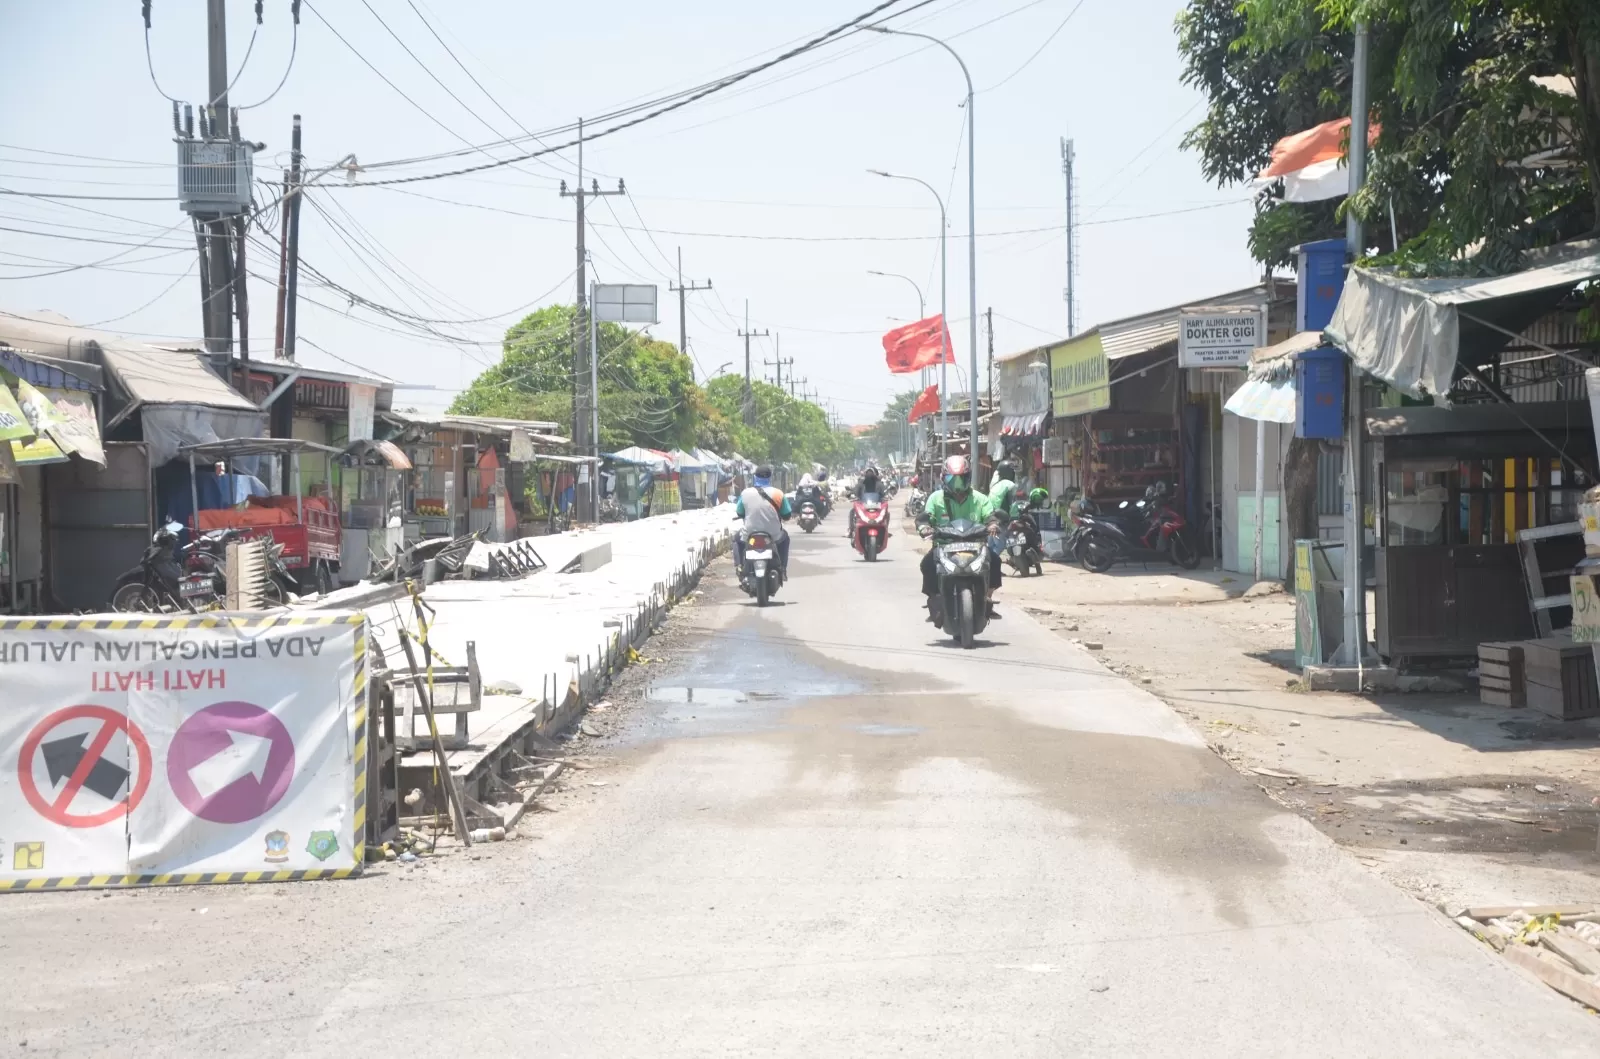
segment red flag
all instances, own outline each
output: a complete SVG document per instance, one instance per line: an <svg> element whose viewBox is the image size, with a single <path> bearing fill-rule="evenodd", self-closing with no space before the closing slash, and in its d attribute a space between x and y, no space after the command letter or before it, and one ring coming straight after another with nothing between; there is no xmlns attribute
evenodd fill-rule
<svg viewBox="0 0 1600 1059"><path fill-rule="evenodd" d="M949 353L943 316L937 315L898 328L885 334L882 341L889 370L893 373L908 373L939 364L942 350L946 352L946 363L954 363L953 354Z"/></svg>
<svg viewBox="0 0 1600 1059"><path fill-rule="evenodd" d="M908 416L908 422L915 423L924 415L939 411L940 403L937 383L926 388L918 397L910 409Z"/></svg>

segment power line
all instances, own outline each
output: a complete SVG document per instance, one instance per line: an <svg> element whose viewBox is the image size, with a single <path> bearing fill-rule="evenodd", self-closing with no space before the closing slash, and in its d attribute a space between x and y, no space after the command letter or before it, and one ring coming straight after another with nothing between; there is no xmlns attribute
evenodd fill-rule
<svg viewBox="0 0 1600 1059"><path fill-rule="evenodd" d="M871 9L770 60L721 79L637 116L585 136L590 141L607 137L683 108L699 100L730 87L792 58L821 46L844 34L859 31L861 24L904 0L883 0ZM549 147L517 156L450 171L371 181L349 186L369 187L418 182L468 174L506 166L575 147L579 141L571 141L555 147ZM932 1L922 0L909 11Z"/></svg>
<svg viewBox="0 0 1600 1059"><path fill-rule="evenodd" d="M1017 76L1033 63L1065 28L1082 6L1085 0L1079 0L1056 28L1025 61L1002 80L986 89L980 90L981 93L991 92L1000 88Z"/></svg>

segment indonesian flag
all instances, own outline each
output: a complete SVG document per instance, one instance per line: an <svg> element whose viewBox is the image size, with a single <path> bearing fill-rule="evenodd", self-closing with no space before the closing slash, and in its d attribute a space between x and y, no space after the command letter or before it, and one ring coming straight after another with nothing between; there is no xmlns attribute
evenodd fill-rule
<svg viewBox="0 0 1600 1059"><path fill-rule="evenodd" d="M946 363L955 363L953 354L949 351L943 316L936 315L893 330L884 335L882 341L890 373L907 373L917 371L940 363L941 351L945 351Z"/></svg>
<svg viewBox="0 0 1600 1059"><path fill-rule="evenodd" d="M908 422L915 423L923 416L937 412L940 406L938 390L938 385L934 384L923 390L909 410Z"/></svg>
<svg viewBox="0 0 1600 1059"><path fill-rule="evenodd" d="M1282 179L1285 201L1306 203L1340 197L1349 194L1349 175L1343 146L1352 120L1346 117L1321 124L1311 129L1282 138L1274 146L1269 164L1252 183L1258 188ZM1369 122L1368 141L1369 148L1379 136L1380 126Z"/></svg>

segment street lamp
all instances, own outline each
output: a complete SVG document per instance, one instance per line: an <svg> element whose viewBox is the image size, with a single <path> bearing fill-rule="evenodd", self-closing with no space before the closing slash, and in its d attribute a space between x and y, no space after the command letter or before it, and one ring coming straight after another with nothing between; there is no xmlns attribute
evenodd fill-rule
<svg viewBox="0 0 1600 1059"><path fill-rule="evenodd" d="M910 277L902 274L892 273L868 269L868 274L882 277L902 279L912 285L917 294L919 301L919 320L926 317L925 299L919 285Z"/></svg>
<svg viewBox="0 0 1600 1059"><path fill-rule="evenodd" d="M969 279L970 402L971 456L975 471L978 457L977 392L978 381L977 354L978 349L976 279L975 162L975 132L974 91L969 71L958 53L941 39L925 34L890 28L879 25L865 25L860 28L889 35L899 35L923 39L940 46L954 58L960 67L966 82L967 133L969 173Z"/></svg>
<svg viewBox="0 0 1600 1059"><path fill-rule="evenodd" d="M947 363L951 358L951 345L949 336L947 310L947 215L943 199L932 185L920 178L898 174L876 169L868 169L869 173L886 178L905 180L920 184L934 197L939 207L941 219L940 234L940 308L943 342L940 365L940 392L939 429L946 454L949 442L947 424L948 389L947 384Z"/></svg>

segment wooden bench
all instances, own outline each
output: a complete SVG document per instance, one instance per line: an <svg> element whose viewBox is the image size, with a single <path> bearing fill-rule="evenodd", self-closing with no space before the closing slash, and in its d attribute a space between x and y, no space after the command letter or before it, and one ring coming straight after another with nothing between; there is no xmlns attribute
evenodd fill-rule
<svg viewBox="0 0 1600 1059"><path fill-rule="evenodd" d="M475 651L475 642L469 641L466 646L466 665L458 667L435 666L432 671L431 696L436 720L441 722L445 714L455 714L453 732L439 732L444 748L451 750L465 749L469 742L468 714L482 710L482 684ZM389 676L397 719L396 745L403 750L429 749L432 745L427 726L427 715L417 695L414 672L406 667L392 670ZM427 672L421 674L425 687L429 680Z"/></svg>

